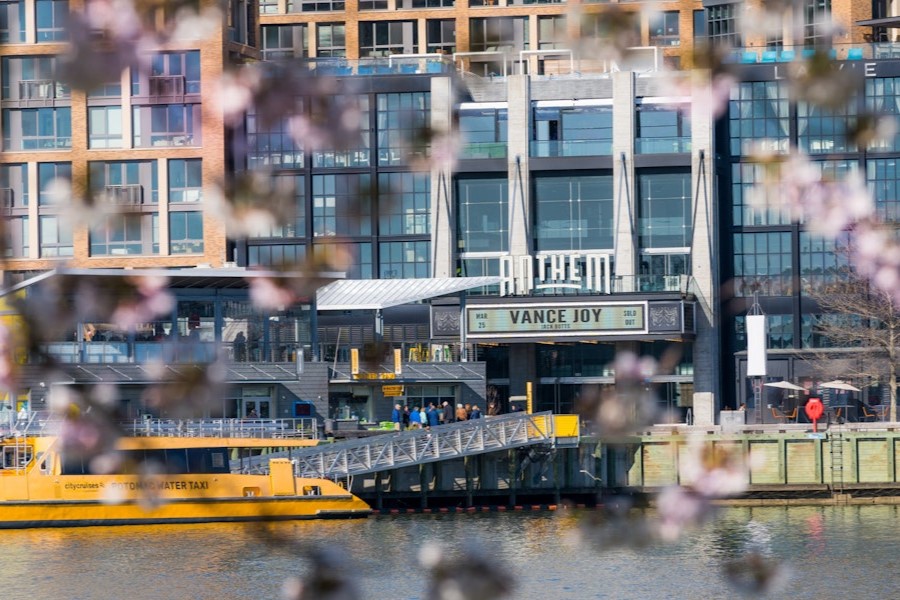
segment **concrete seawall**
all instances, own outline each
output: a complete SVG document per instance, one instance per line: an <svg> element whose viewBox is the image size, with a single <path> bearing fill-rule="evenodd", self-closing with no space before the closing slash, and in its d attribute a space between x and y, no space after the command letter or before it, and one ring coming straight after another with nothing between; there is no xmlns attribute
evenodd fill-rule
<svg viewBox="0 0 900 600"><path fill-rule="evenodd" d="M376 509L490 506L512 506L523 503L564 504L597 504L607 495L625 492L644 496L672 484L690 485L690 458L699 443L709 457L728 456L747 462L747 494L727 501L734 504L853 503L900 503L900 424L867 423L832 426L814 433L809 425L759 425L725 432L720 427L653 427L632 436L614 439L582 437L577 448L532 447L449 460L354 478L351 488Z"/></svg>

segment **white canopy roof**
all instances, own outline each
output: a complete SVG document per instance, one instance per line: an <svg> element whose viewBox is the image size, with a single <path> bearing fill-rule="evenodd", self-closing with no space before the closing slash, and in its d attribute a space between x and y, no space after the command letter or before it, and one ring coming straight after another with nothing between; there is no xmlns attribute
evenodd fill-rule
<svg viewBox="0 0 900 600"><path fill-rule="evenodd" d="M486 276L482 277L470 277L415 279L343 280L336 281L319 289L317 293L317 309L325 311L362 309L377 310L455 293L473 288L497 284L501 281L501 277Z"/></svg>

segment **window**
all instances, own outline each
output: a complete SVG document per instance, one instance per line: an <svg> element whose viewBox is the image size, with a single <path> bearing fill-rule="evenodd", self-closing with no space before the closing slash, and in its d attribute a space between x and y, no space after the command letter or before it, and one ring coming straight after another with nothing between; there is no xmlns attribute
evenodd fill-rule
<svg viewBox="0 0 900 600"><path fill-rule="evenodd" d="M372 279L374 275L372 247L371 243L364 243L318 244L312 247L316 262L328 264L333 260L327 257L334 255L347 256L352 257L351 266L346 272L347 279Z"/></svg>
<svg viewBox="0 0 900 600"><path fill-rule="evenodd" d="M866 164L868 184L874 198L878 215L882 219L887 222L894 223L900 222L900 162L896 159L869 159Z"/></svg>
<svg viewBox="0 0 900 600"><path fill-rule="evenodd" d="M88 90L87 95L89 99L108 98L113 98L120 99L122 95L122 88L121 81L118 80L101 85L90 90Z"/></svg>
<svg viewBox="0 0 900 600"><path fill-rule="evenodd" d="M775 188L770 188L760 185L769 180L766 175L766 169L763 165L752 163L732 164L732 204L733 226L788 225L791 221L789 215L784 211L777 209L781 204L780 199L776 197L770 199L769 194L776 194L780 192ZM770 205L776 209L763 211L751 205L751 194L764 194L763 199L767 205Z"/></svg>
<svg viewBox="0 0 900 600"><path fill-rule="evenodd" d="M256 232L253 237L266 238L302 238L306 236L306 216L307 212L305 192L305 178L300 175L277 175L277 182L274 187L279 190L292 189L293 202L290 206L285 207L288 214L279 215L278 223L266 229Z"/></svg>
<svg viewBox="0 0 900 600"><path fill-rule="evenodd" d="M637 175L639 200L638 229L639 245L641 249L678 248L687 248L691 246L692 226L692 214L691 173L641 173Z"/></svg>
<svg viewBox="0 0 900 600"><path fill-rule="evenodd" d="M766 349L792 349L794 345L794 334L793 330L794 316L789 314L766 314ZM736 316L734 321L735 331L735 351L742 351L747 349L746 330L746 316Z"/></svg>
<svg viewBox="0 0 900 600"><path fill-rule="evenodd" d="M534 214L535 248L537 252L584 250L607 250L613 248L613 176L581 176L569 173L551 176L538 176L534 178Z"/></svg>
<svg viewBox="0 0 900 600"><path fill-rule="evenodd" d="M508 194L508 182L506 178L491 179L481 178L460 178L457 182L456 200L458 219L458 247L462 253L492 252L503 253L508 251L509 233Z"/></svg>
<svg viewBox="0 0 900 600"><path fill-rule="evenodd" d="M798 147L810 154L821 154L856 151L856 146L852 139L852 132L856 127L856 115L857 111L855 101L851 100L844 109L832 110L802 102L798 102L797 107Z"/></svg>
<svg viewBox="0 0 900 600"><path fill-rule="evenodd" d="M642 104L637 107L636 124L636 139L635 150L637 154L648 153L658 154L667 153L686 153L691 151L691 136L690 121L681 110L650 104Z"/></svg>
<svg viewBox="0 0 900 600"><path fill-rule="evenodd" d="M307 12L317 12L340 11L345 10L345 0L288 0L288 13Z"/></svg>
<svg viewBox="0 0 900 600"><path fill-rule="evenodd" d="M380 260L379 277L383 279L408 278L430 278L430 241L404 241L402 242L383 242L379 244L379 252Z"/></svg>
<svg viewBox="0 0 900 600"><path fill-rule="evenodd" d="M109 202L126 205L158 204L158 191L157 160L146 160L144 161L127 161L89 162L90 187L94 194L103 194Z"/></svg>
<svg viewBox="0 0 900 600"><path fill-rule="evenodd" d="M400 4L398 6L401 8L451 8L455 6L455 0L400 0Z"/></svg>
<svg viewBox="0 0 900 600"><path fill-rule="evenodd" d="M278 0L260 0L259 5L259 10L260 14L278 14Z"/></svg>
<svg viewBox="0 0 900 600"><path fill-rule="evenodd" d="M307 24L298 25L267 25L262 27L262 54L264 60L272 60L307 57L309 54L308 49Z"/></svg>
<svg viewBox="0 0 900 600"><path fill-rule="evenodd" d="M158 254L158 213L131 213L129 214L118 214L107 216L103 224L93 229L90 234L90 256L113 256Z"/></svg>
<svg viewBox="0 0 900 600"><path fill-rule="evenodd" d="M27 208L29 202L28 193L28 178L27 176L28 164L7 164L0 164L0 207L8 209L14 209Z"/></svg>
<svg viewBox="0 0 900 600"><path fill-rule="evenodd" d="M228 38L230 41L252 46L256 45L255 37L253 34L253 30L256 20L253 12L259 9L248 0L228 0L227 5L227 14Z"/></svg>
<svg viewBox="0 0 900 600"><path fill-rule="evenodd" d="M738 296L751 296L755 293L765 296L790 296L793 292L792 280L793 276L791 242L791 234L787 232L763 232L759 233L735 233L733 237L734 283L734 293Z"/></svg>
<svg viewBox="0 0 900 600"><path fill-rule="evenodd" d="M312 108L312 119L318 123L327 123L334 110L358 111L359 117L358 130L353 133L358 134L359 145L355 147L345 147L339 150L321 150L313 153L313 166L317 168L342 167L369 167L371 158L370 145L371 134L370 129L370 121L369 98L366 94L359 96L340 96L332 98L326 106L321 103L315 103Z"/></svg>
<svg viewBox="0 0 900 600"><path fill-rule="evenodd" d="M737 26L738 12L742 4L735 3L733 4L722 4L709 6L705 9L707 14L707 35L710 43L730 45L734 47L738 47L742 46Z"/></svg>
<svg viewBox="0 0 900 600"><path fill-rule="evenodd" d="M507 109L484 108L484 109L471 108L460 110L459 117L459 130L464 144L459 157L470 159L495 158L505 158L507 154L508 125L507 120Z"/></svg>
<svg viewBox="0 0 900 600"><path fill-rule="evenodd" d="M455 20L450 19L442 20L430 19L426 21L426 31L427 53L439 53L452 54L456 51Z"/></svg>
<svg viewBox="0 0 900 600"><path fill-rule="evenodd" d="M66 222L62 217L54 215L49 216L41 216L39 221L40 229L40 255L42 258L51 257L68 257L73 256L73 240L71 223Z"/></svg>
<svg viewBox="0 0 900 600"><path fill-rule="evenodd" d="M25 0L0 1L0 43L25 43Z"/></svg>
<svg viewBox="0 0 900 600"><path fill-rule="evenodd" d="M302 244L270 244L262 245L252 244L248 246L248 266L274 266L300 264L304 262L306 257L306 246Z"/></svg>
<svg viewBox="0 0 900 600"><path fill-rule="evenodd" d="M656 46L680 46L679 21L679 11L670 11L653 13L650 18L649 29L649 40L651 45Z"/></svg>
<svg viewBox="0 0 900 600"><path fill-rule="evenodd" d="M379 235L430 235L430 176L425 173L381 173L379 177Z"/></svg>
<svg viewBox="0 0 900 600"><path fill-rule="evenodd" d="M89 148L93 149L102 148L121 148L123 143L122 137L123 133L122 126L122 109L118 106L88 107L89 131Z"/></svg>
<svg viewBox="0 0 900 600"><path fill-rule="evenodd" d="M804 44L807 46L814 46L831 42L834 27L831 18L831 0L805 0L803 9L804 17Z"/></svg>
<svg viewBox="0 0 900 600"><path fill-rule="evenodd" d="M3 57L0 69L2 73L2 100L67 100L71 97L69 87L55 80L56 58L51 56L32 56L30 57Z"/></svg>
<svg viewBox="0 0 900 600"><path fill-rule="evenodd" d="M567 23L565 15L555 15L553 16L540 16L538 19L538 35L539 49L552 49L567 48L570 44L568 40Z"/></svg>
<svg viewBox="0 0 900 600"><path fill-rule="evenodd" d="M741 82L732 87L728 113L732 155L748 155L760 150L782 153L789 151L789 91L786 85L776 80L766 82Z"/></svg>
<svg viewBox="0 0 900 600"><path fill-rule="evenodd" d="M476 18L470 19L470 51L497 51L505 48L510 50L519 51L528 49L529 41L527 17L491 17L487 18Z"/></svg>
<svg viewBox="0 0 900 600"><path fill-rule="evenodd" d="M9 150L42 150L65 149L71 148L71 110L68 106L59 108L11 109L3 109L3 128L5 148Z"/></svg>
<svg viewBox="0 0 900 600"><path fill-rule="evenodd" d="M875 114L882 115L890 115L896 123L900 115L900 77L890 78L867 78L865 82L865 97L866 108ZM880 139L875 139L869 149L873 151L900 151L900 131L896 131L891 138L886 140Z"/></svg>
<svg viewBox="0 0 900 600"><path fill-rule="evenodd" d="M317 51L317 57L346 57L346 40L345 27L344 23L320 23L316 25Z"/></svg>
<svg viewBox="0 0 900 600"><path fill-rule="evenodd" d="M36 24L37 42L44 42L61 41L67 39L67 33L66 29L69 15L69 4L68 0L36 0Z"/></svg>
<svg viewBox="0 0 900 600"><path fill-rule="evenodd" d="M556 107L546 107L537 105L533 110L533 140L531 144L531 155L535 157L610 155L612 151L612 106Z"/></svg>
<svg viewBox="0 0 900 600"><path fill-rule="evenodd" d="M380 22L360 22L360 57L383 57L393 54L414 54L417 50L417 26L415 21L382 21Z"/></svg>
<svg viewBox="0 0 900 600"><path fill-rule="evenodd" d="M186 94L201 94L200 53L197 49L192 51L157 53L150 58L150 70L148 74L142 73L137 69L132 69L132 96L167 97L180 97Z"/></svg>
<svg viewBox="0 0 900 600"><path fill-rule="evenodd" d="M693 10L693 38L695 42L703 40L707 37L707 16L704 9Z"/></svg>
<svg viewBox="0 0 900 600"><path fill-rule="evenodd" d="M169 216L170 253L174 255L183 254L196 254L203 253L204 249L202 212L189 211L191 212L172 212Z"/></svg>
<svg viewBox="0 0 900 600"><path fill-rule="evenodd" d="M72 168L71 163L65 162L57 163L39 163L38 168L39 190L39 206L50 206L58 204L62 199L59 194L61 190L70 188L72 176Z"/></svg>
<svg viewBox="0 0 900 600"><path fill-rule="evenodd" d="M427 154L428 146L423 133L430 125L430 94L426 92L379 94L377 98L378 164L383 166L407 164L407 155L419 156Z"/></svg>
<svg viewBox="0 0 900 600"><path fill-rule="evenodd" d="M201 104L163 104L150 106L139 106L133 107L133 143L136 148L168 146L196 146L201 144Z"/></svg>
<svg viewBox="0 0 900 600"><path fill-rule="evenodd" d="M270 165L283 169L298 169L304 167L304 152L289 132L287 120L284 119L267 129L263 130L260 125L261 119L254 113L249 113L246 118L247 144L247 168L251 170L255 168Z"/></svg>
<svg viewBox="0 0 900 600"><path fill-rule="evenodd" d="M385 10L388 8L388 4L387 0L359 0L359 10Z"/></svg>
<svg viewBox="0 0 900 600"><path fill-rule="evenodd" d="M801 293L808 293L812 291L823 292L826 285L847 279L849 275L849 237L846 233L839 235L837 239L827 239L801 230L800 235L800 275Z"/></svg>
<svg viewBox="0 0 900 600"><path fill-rule="evenodd" d="M372 235L371 212L371 200L366 190L370 189L370 177L366 175L345 174L341 175L313 175L312 197L313 215L313 235L317 237Z"/></svg>
<svg viewBox="0 0 900 600"><path fill-rule="evenodd" d="M28 258L30 250L29 239L30 241L29 217L25 216L14 216L10 217L6 217L5 226L6 232L5 243L3 244L4 256L8 258Z"/></svg>
<svg viewBox="0 0 900 600"><path fill-rule="evenodd" d="M202 159L175 159L168 162L169 202L175 203L190 202L198 202L202 200Z"/></svg>

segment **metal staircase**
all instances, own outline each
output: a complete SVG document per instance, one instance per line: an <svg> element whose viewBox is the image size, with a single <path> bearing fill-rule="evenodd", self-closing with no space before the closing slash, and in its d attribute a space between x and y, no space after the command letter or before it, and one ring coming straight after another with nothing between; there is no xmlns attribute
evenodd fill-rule
<svg viewBox="0 0 900 600"><path fill-rule="evenodd" d="M291 449L290 453L275 453L254 457L248 462L245 457L242 467L250 471L265 471L271 458L288 455L295 463L296 476L334 478L352 476L532 445L554 443L553 418L551 411L533 414L517 413L437 426L430 429L388 433L366 438L322 445L307 449Z"/></svg>

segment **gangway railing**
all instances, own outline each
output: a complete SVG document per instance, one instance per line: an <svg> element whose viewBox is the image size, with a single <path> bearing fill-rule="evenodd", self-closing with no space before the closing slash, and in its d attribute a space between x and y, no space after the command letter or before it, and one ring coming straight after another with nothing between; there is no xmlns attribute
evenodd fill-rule
<svg viewBox="0 0 900 600"><path fill-rule="evenodd" d="M553 414L549 411L535 414L515 413L437 426L428 429L398 432L301 449L292 449L290 456L295 462L296 476L327 478L354 476L364 474L537 444L553 444ZM267 461L275 455L269 454L258 459Z"/></svg>

